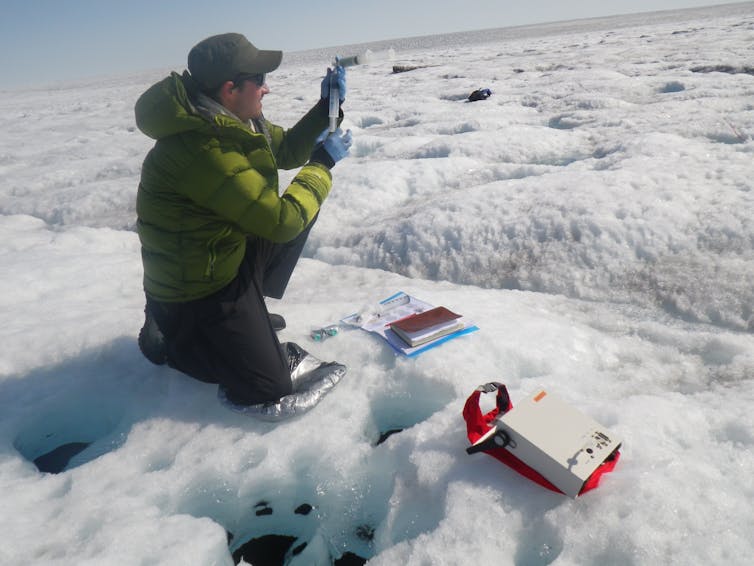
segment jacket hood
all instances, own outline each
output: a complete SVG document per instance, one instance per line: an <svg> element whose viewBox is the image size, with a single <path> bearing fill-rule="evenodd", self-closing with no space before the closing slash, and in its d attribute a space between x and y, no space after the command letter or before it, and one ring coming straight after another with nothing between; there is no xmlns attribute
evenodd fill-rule
<svg viewBox="0 0 754 566"><path fill-rule="evenodd" d="M155 84L140 96L135 105L135 117L137 126L145 135L156 140L183 132L206 128L208 124L199 114L191 101L185 79L191 80L187 73L185 78L174 72L169 76Z"/></svg>

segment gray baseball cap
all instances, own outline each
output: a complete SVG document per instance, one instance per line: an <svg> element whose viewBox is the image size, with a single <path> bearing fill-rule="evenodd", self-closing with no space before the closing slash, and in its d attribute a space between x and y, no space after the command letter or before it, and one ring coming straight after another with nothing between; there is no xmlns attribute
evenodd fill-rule
<svg viewBox="0 0 754 566"><path fill-rule="evenodd" d="M276 69L282 61L282 51L257 49L244 35L236 33L228 33L209 37L201 41L190 50L188 57L188 68L191 74L202 90L214 90L226 81L233 80L240 75L268 73Z"/></svg>

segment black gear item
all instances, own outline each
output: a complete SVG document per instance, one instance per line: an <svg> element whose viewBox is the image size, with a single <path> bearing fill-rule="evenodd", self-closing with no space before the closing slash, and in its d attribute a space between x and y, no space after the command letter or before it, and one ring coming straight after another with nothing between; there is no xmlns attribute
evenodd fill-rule
<svg viewBox="0 0 754 566"><path fill-rule="evenodd" d="M167 361L167 351L164 337L148 308L145 308L145 322L138 335L138 345L143 355L152 363L156 365L164 365Z"/></svg>
<svg viewBox="0 0 754 566"><path fill-rule="evenodd" d="M492 95L492 91L488 88L479 89L474 91L469 95L468 100L470 102L484 100L488 98Z"/></svg>
<svg viewBox="0 0 754 566"><path fill-rule="evenodd" d="M283 316L275 313L270 313L269 318L272 326L275 331L280 331L286 328L286 322Z"/></svg>

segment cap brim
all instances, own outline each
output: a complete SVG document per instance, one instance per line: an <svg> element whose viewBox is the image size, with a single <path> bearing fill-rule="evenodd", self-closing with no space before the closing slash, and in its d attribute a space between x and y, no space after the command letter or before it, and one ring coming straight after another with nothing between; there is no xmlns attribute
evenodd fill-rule
<svg viewBox="0 0 754 566"><path fill-rule="evenodd" d="M254 72L264 73L268 73L273 71L279 67L282 61L283 53L282 51L272 50L258 50L255 67L257 67Z"/></svg>

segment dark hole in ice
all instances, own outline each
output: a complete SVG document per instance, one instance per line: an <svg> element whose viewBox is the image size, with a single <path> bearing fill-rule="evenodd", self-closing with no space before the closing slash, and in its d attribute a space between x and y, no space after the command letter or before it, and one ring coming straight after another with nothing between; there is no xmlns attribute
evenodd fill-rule
<svg viewBox="0 0 754 566"><path fill-rule="evenodd" d="M334 561L334 566L361 566L367 563L367 559L350 552L346 552L338 559Z"/></svg>
<svg viewBox="0 0 754 566"><path fill-rule="evenodd" d="M264 516L273 514L273 510L266 501L261 501L255 505L255 512L256 516Z"/></svg>
<svg viewBox="0 0 754 566"><path fill-rule="evenodd" d="M235 564L239 564L241 560L254 566L283 566L287 555L296 556L302 553L309 543L295 536L278 534L268 534L249 539L231 553ZM346 552L337 559L331 559L334 566L362 566L368 560L352 552ZM370 541L374 538L374 528L368 525L362 525L356 528L357 535L361 540ZM254 507L254 512L256 516L273 514L273 509L268 501L260 500ZM301 503L293 512L298 515L309 515L314 507L307 503ZM230 547L235 539L233 532L227 531L227 542ZM296 547L292 546L298 541Z"/></svg>
<svg viewBox="0 0 754 566"><path fill-rule="evenodd" d="M295 537L283 535L266 535L248 541L232 553L234 563L239 564L242 560L254 566L283 566L286 554L296 540ZM368 560L352 552L345 552L341 557L333 561L333 566L363 566ZM297 546L291 551L294 556L300 554L308 544L304 542ZM229 539L232 540L233 536L229 533Z"/></svg>
<svg viewBox="0 0 754 566"><path fill-rule="evenodd" d="M386 441L389 437L395 434L402 432L405 429L401 428L394 428L383 432L381 432L379 437L375 445L379 445Z"/></svg>
<svg viewBox="0 0 754 566"><path fill-rule="evenodd" d="M300 505L294 510L294 514L307 515L311 512L313 508L310 504L305 503Z"/></svg>
<svg viewBox="0 0 754 566"><path fill-rule="evenodd" d="M306 547L307 543L306 544L305 542L301 544L292 549L292 555L296 556L297 555L301 553Z"/></svg>
<svg viewBox="0 0 754 566"><path fill-rule="evenodd" d="M266 535L261 537L249 540L240 547L232 554L235 564L239 564L242 558L246 562L255 566L281 566L288 550L296 540L295 537L283 535Z"/></svg>
<svg viewBox="0 0 754 566"><path fill-rule="evenodd" d="M92 443L82 442L71 442L57 447L33 460L34 463L40 472L56 474L64 471L70 460L89 446Z"/></svg>

